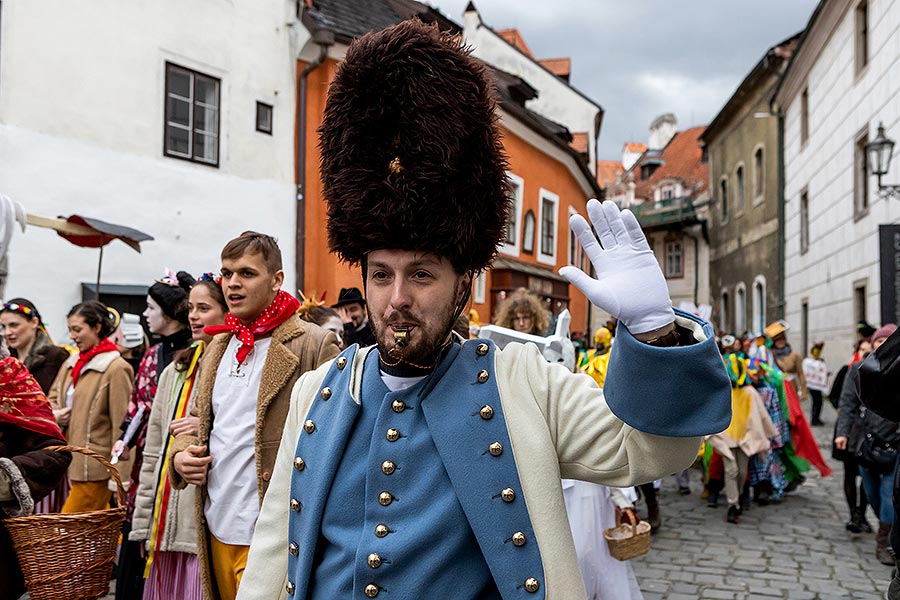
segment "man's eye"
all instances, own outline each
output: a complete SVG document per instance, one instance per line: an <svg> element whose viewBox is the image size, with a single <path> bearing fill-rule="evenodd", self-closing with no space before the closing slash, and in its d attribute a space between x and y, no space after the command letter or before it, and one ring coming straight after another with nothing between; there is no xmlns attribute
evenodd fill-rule
<svg viewBox="0 0 900 600"><path fill-rule="evenodd" d="M414 278L419 279L426 279L431 277L431 274L425 271L419 271L414 274Z"/></svg>

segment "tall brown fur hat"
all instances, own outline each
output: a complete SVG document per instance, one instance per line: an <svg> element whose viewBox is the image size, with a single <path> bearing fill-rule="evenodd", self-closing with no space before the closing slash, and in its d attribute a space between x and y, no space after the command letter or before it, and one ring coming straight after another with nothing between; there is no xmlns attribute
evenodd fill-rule
<svg viewBox="0 0 900 600"><path fill-rule="evenodd" d="M461 273L486 267L494 257L498 244L503 240L510 209L510 190L506 172L508 165L500 139L494 91L483 66L466 52L455 38L415 19L377 32L369 33L352 42L330 88L320 132L321 171L328 216L328 241L330 249L351 264L361 264L368 252L380 249L416 250L443 256Z"/></svg>

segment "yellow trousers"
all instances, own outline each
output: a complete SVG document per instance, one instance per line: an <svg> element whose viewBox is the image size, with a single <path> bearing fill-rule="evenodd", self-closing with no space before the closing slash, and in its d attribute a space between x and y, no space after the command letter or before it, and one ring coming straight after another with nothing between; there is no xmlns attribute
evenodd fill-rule
<svg viewBox="0 0 900 600"><path fill-rule="evenodd" d="M108 487L108 480L103 481L71 482L71 489L67 498L62 508L61 513L66 514L107 509L110 505L111 493Z"/></svg>
<svg viewBox="0 0 900 600"><path fill-rule="evenodd" d="M227 544L220 541L210 534L209 538L210 544L210 558L212 574L218 590L220 600L234 600L245 568L246 568L249 546Z"/></svg>

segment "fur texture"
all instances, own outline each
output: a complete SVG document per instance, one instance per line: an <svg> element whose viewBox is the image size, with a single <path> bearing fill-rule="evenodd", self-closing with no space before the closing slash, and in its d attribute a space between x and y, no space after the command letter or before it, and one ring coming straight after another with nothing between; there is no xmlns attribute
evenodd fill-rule
<svg viewBox="0 0 900 600"><path fill-rule="evenodd" d="M330 87L320 134L321 170L328 217L328 247L349 264L361 264L369 251L380 249L419 250L448 258L458 272L476 271L488 266L504 236L511 203L506 161L495 112L496 96L483 66L461 47L457 39L417 20L409 20L378 32L366 34L352 43Z"/></svg>
<svg viewBox="0 0 900 600"><path fill-rule="evenodd" d="M32 514L34 510L34 501L27 483L22 473L14 462L6 457L0 458L0 469L4 472L10 483L10 488L14 496L14 500L3 503L0 507L5 515L11 517L27 516Z"/></svg>

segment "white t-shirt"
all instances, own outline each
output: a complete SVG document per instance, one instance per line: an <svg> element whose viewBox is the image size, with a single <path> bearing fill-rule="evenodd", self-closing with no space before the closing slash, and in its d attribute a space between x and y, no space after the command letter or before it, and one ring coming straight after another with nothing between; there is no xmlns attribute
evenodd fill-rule
<svg viewBox="0 0 900 600"><path fill-rule="evenodd" d="M218 367L212 398L213 425L209 441L209 453L213 457L208 474L205 514L211 533L221 542L234 545L250 545L259 512L259 502L255 455L256 413L261 374L271 339L267 337L256 341L253 349L241 366L237 364L236 353L241 342L232 336Z"/></svg>

